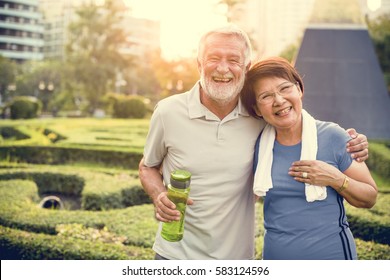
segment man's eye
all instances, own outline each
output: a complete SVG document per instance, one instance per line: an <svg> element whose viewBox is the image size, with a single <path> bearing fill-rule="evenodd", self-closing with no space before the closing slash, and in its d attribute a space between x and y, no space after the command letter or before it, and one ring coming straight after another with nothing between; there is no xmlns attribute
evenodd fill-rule
<svg viewBox="0 0 390 280"><path fill-rule="evenodd" d="M241 63L237 60L232 59L228 61L230 62L228 63L237 64Z"/></svg>
<svg viewBox="0 0 390 280"><path fill-rule="evenodd" d="M213 58L209 58L208 61L213 62L217 62L220 60L218 58L214 57Z"/></svg>

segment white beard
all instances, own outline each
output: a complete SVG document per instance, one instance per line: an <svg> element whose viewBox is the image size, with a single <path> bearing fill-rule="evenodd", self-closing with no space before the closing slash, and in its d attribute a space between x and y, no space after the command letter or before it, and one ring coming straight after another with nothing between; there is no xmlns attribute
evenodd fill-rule
<svg viewBox="0 0 390 280"><path fill-rule="evenodd" d="M212 80L212 78L207 79L202 71L200 81L202 87L206 95L213 100L222 105L227 104L236 98L239 94L243 87L245 80L244 74L240 79L240 80L233 84L229 83L226 84L222 83L217 83Z"/></svg>

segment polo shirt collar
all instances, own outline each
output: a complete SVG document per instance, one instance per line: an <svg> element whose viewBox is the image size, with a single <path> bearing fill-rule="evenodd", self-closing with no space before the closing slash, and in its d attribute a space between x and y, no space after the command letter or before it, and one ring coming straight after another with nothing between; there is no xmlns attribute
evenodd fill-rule
<svg viewBox="0 0 390 280"><path fill-rule="evenodd" d="M200 82L199 80L189 92L188 97L188 109L189 117L190 119L206 117L212 113L201 103L200 98ZM249 114L243 105L241 101L241 99L239 99L239 101L237 105L233 111L237 112L239 116L240 115L247 117L249 116Z"/></svg>

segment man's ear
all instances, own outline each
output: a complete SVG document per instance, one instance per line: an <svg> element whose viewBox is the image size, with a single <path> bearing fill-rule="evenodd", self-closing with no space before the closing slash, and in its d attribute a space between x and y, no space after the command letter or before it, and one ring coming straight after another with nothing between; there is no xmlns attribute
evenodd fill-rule
<svg viewBox="0 0 390 280"><path fill-rule="evenodd" d="M201 63L198 57L197 60L197 64L198 72L201 73Z"/></svg>
<svg viewBox="0 0 390 280"><path fill-rule="evenodd" d="M249 62L245 69L246 74L249 70L251 65L251 62Z"/></svg>

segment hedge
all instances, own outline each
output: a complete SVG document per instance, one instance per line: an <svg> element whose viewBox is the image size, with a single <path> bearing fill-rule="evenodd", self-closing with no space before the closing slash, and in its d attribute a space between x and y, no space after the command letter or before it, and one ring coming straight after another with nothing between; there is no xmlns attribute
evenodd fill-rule
<svg viewBox="0 0 390 280"><path fill-rule="evenodd" d="M38 194L43 195L56 194L72 196L76 199L80 197L81 203L81 208L85 210L103 210L123 208L152 202L143 190L137 177L133 175L121 173L113 174L109 174L102 172L92 172L81 168L75 169L58 166L44 168L46 171L38 172L39 168L33 167L21 169L15 168L7 170L0 170L0 180L12 180L17 179L30 180L35 182L38 188Z"/></svg>
<svg viewBox="0 0 390 280"><path fill-rule="evenodd" d="M148 109L144 102L144 98L137 96L118 96L115 100L113 106L113 116L116 118L136 118L140 119L145 117L148 112Z"/></svg>
<svg viewBox="0 0 390 280"><path fill-rule="evenodd" d="M97 150L89 148L73 148L50 146L4 146L0 148L0 158L7 159L10 161L37 164L57 164L92 163L92 164L110 167L117 167L129 169L138 169L138 165L142 157L142 154L133 152L102 150Z"/></svg>
<svg viewBox="0 0 390 280"><path fill-rule="evenodd" d="M11 228L20 230L48 235L58 235L58 225L80 224L89 228L100 229L107 228L110 233L119 236L124 236L126 239L124 244L134 246L151 247L153 243L154 237L158 224L154 217L153 205L148 204L120 209L104 211L86 211L80 210L74 211L52 210L40 208L38 206L39 199L38 194L38 189L34 182L22 180L13 180L9 181L0 181L0 214L0 225Z"/></svg>
<svg viewBox="0 0 390 280"><path fill-rule="evenodd" d="M121 244L98 242L94 240L84 240L73 237L59 237L51 235L47 235L40 233L33 233L15 229L0 226L0 258L10 260L142 260L153 259L154 255L153 249L134 246L128 246Z"/></svg>
<svg viewBox="0 0 390 280"><path fill-rule="evenodd" d="M351 229L355 237L368 241L373 241L377 243L385 244L390 245L390 220L388 216L390 212L390 194L386 192L379 191L376 204L373 208L369 209L362 209L356 208L346 203L346 212L348 217L348 221Z"/></svg>
<svg viewBox="0 0 390 280"><path fill-rule="evenodd" d="M29 139L30 137L26 134L19 130L12 127L4 126L6 127L0 127L0 134L3 140L4 139L9 140L13 140L17 141L20 140Z"/></svg>
<svg viewBox="0 0 390 280"><path fill-rule="evenodd" d="M37 207L38 195L38 188L32 181L20 180L11 180L9 181L0 181L0 196L5 199L0 199L0 225L7 228L0 229L0 249L6 255L2 258L33 259L118 259L132 257L121 253L130 249L126 246L138 246L147 248L145 253L142 248L138 249L141 255L136 255L137 259L152 257L150 249L153 242L157 224L153 216L153 206L149 204L121 209L96 212L92 211L65 211L41 209ZM121 244L106 244L95 239L96 253L83 246L90 247L90 241L85 239L86 234L79 241L74 235L60 236L58 226L65 225L78 231L78 225L83 225L85 231L106 229L111 238L124 238ZM357 242L358 250L360 259L385 259L390 257L390 246L361 240ZM257 257L261 257L262 239L262 234L258 233L256 240ZM71 246L82 247L79 254ZM261 204L259 203L257 209L261 212ZM262 221L257 221L259 229ZM117 256L114 252L119 251ZM369 248L369 252L364 251Z"/></svg>
<svg viewBox="0 0 390 280"><path fill-rule="evenodd" d="M11 119L28 119L35 118L37 117L40 110L41 110L42 104L36 97L30 96L18 96L13 98L13 99L8 106L10 110L10 113Z"/></svg>
<svg viewBox="0 0 390 280"><path fill-rule="evenodd" d="M74 174L66 174L46 172L29 172L25 170L22 172L18 171L14 172L0 172L0 180L8 180L19 179L30 180L34 181L38 185L38 194L43 194L54 193L68 195L80 196L84 186L85 180L81 177Z"/></svg>
<svg viewBox="0 0 390 280"><path fill-rule="evenodd" d="M389 144L383 143L371 143L370 141L369 148L369 157L367 161L366 162L368 166L371 170L375 170L376 173L386 179L390 179L390 149L388 145Z"/></svg>
<svg viewBox="0 0 390 280"><path fill-rule="evenodd" d="M154 255L152 248L158 224L154 218L154 210L150 200L141 187L136 171L141 154L127 152L114 152L106 150L44 146L35 147L31 146L21 146L0 147L0 157L10 160L36 163L53 164L44 166L24 164L4 164L0 166L0 259L152 259ZM346 203L348 220L356 242L359 259L390 259L390 248L389 243L390 229L389 212L390 214L389 173L390 151L386 144L370 143L369 167L380 175L380 181L376 179L380 191L376 205L371 209L356 209ZM43 195L48 193L56 193L64 195L72 195L80 199L82 210L72 211L42 209L37 206ZM261 259L261 252L263 245L262 204L258 202L256 228L256 258ZM94 163L100 160L100 166L120 167L123 169L94 168L53 165L85 162Z"/></svg>

